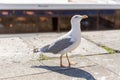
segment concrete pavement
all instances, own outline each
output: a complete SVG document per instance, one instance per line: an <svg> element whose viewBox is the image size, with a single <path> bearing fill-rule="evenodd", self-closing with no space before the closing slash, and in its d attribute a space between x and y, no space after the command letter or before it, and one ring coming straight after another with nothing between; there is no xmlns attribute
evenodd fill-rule
<svg viewBox="0 0 120 80"><path fill-rule="evenodd" d="M106 31L94 31L86 32L82 33L82 35L83 37L92 41L98 44L104 45L116 50L120 50L120 30L110 30Z"/></svg>
<svg viewBox="0 0 120 80"><path fill-rule="evenodd" d="M49 53L43 54L49 58L46 60L40 60L40 63L37 59L40 57L37 55L33 54L32 49L36 47L41 47L46 44L50 43L58 37L66 33L62 32L64 33L44 33L26 34L22 34L4 35L0 35L0 80L120 80L120 67L119 69L120 63L120 58L119 60L120 55L119 53L111 54L105 54L109 52L97 45L95 44L98 44L109 47L116 50L120 50L120 44L119 46L120 40L120 36L119 38L120 32L119 34L120 30L114 30L110 31L98 31L86 32L82 32L82 40L80 46L75 50L70 53L71 58L70 59L70 60L78 63L77 65L73 66L71 67L73 68L63 68L59 67L59 55L54 55ZM66 58L63 59L64 64L68 65ZM110 35L107 34L112 34Z"/></svg>

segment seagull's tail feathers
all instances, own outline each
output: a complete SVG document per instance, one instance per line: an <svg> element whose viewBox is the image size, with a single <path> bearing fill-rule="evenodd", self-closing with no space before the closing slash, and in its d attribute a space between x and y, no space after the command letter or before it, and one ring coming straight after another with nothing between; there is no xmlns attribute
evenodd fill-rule
<svg viewBox="0 0 120 80"><path fill-rule="evenodd" d="M38 54L40 54L44 53L48 51L49 45L47 45L43 47L38 50Z"/></svg>

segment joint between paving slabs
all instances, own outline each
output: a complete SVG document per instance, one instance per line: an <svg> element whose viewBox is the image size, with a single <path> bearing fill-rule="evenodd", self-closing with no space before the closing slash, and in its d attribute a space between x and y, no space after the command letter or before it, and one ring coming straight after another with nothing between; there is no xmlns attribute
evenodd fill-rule
<svg viewBox="0 0 120 80"><path fill-rule="evenodd" d="M93 43L107 51L109 54L120 53L120 50L116 50L104 45L100 44L97 43L83 36L81 37Z"/></svg>

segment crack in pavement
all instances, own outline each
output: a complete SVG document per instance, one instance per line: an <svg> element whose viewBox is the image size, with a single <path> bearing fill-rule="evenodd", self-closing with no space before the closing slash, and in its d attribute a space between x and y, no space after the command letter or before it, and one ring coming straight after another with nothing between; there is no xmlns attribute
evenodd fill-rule
<svg viewBox="0 0 120 80"><path fill-rule="evenodd" d="M100 47L102 46L106 46L95 42L90 39L89 39L84 36L81 37L91 42L92 43L93 43ZM116 53L120 53L120 50L113 49L114 52ZM111 49L112 49L112 48L111 47ZM109 53L108 52L108 54L109 54Z"/></svg>

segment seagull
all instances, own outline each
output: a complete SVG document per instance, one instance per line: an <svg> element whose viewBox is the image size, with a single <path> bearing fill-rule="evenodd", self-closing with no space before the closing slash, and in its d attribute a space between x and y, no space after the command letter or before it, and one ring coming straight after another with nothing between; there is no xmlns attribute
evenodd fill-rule
<svg viewBox="0 0 120 80"><path fill-rule="evenodd" d="M62 63L62 58L65 53L66 55L67 60L70 68L71 65L74 65L78 63L70 62L68 52L70 52L79 46L79 45L81 41L81 32L80 21L83 19L85 19L89 17L86 15L74 15L71 19L71 30L69 32L62 36L57 39L50 44L43 46L45 47L40 48L36 48L32 51L35 53L41 54L42 53L48 53L49 52L55 54L61 54L60 57L60 65L61 67L65 67L67 66Z"/></svg>

